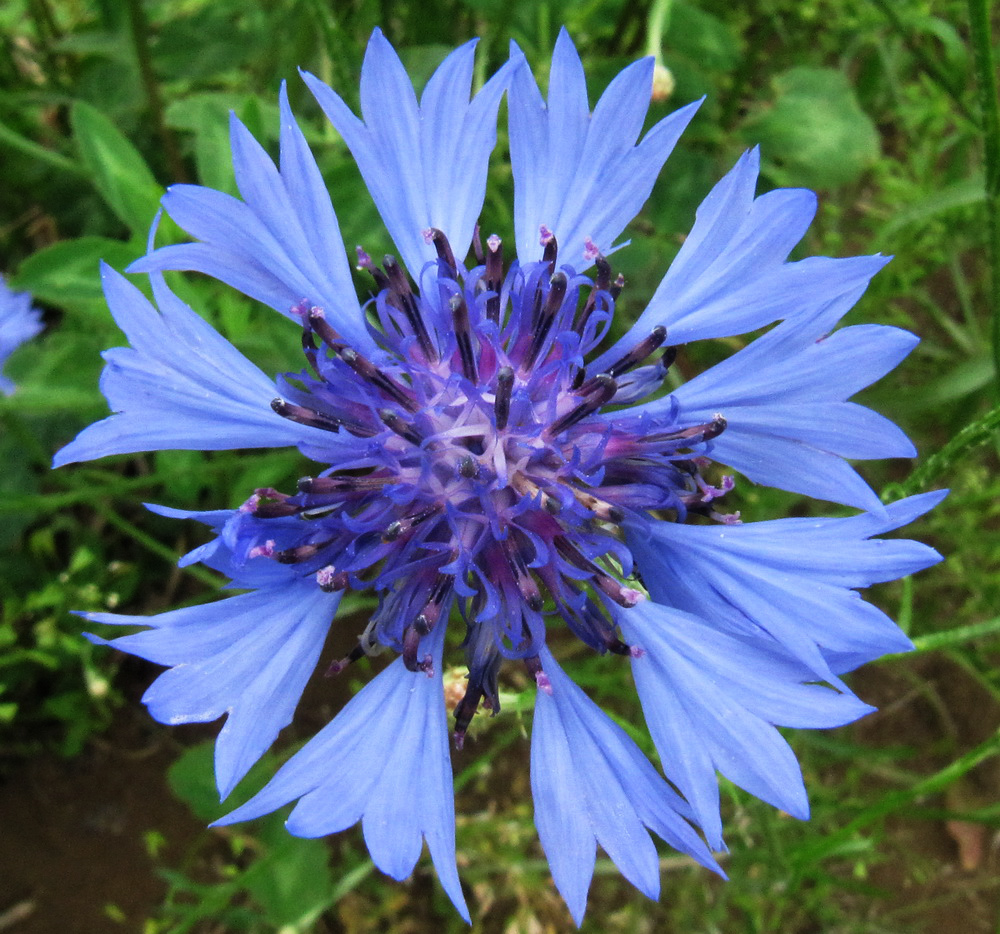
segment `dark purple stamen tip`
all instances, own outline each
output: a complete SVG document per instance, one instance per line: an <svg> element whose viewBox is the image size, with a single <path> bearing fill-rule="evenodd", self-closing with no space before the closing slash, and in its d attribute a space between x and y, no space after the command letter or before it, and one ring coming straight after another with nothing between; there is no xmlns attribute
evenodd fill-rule
<svg viewBox="0 0 1000 934"><path fill-rule="evenodd" d="M550 288L544 304L534 321L532 339L522 365L523 370L529 370L533 367L537 357L550 331L557 314L566 296L568 281L566 275L561 271L552 275L549 282Z"/></svg>
<svg viewBox="0 0 1000 934"><path fill-rule="evenodd" d="M325 677L331 677L339 674L352 664L363 658L367 654L362 645L358 644L343 658L332 662L325 673Z"/></svg>
<svg viewBox="0 0 1000 934"><path fill-rule="evenodd" d="M386 396L397 402L410 412L418 411L419 405L405 387L379 369L369 360L351 348L346 347L339 351L339 355L344 362L361 377L381 391Z"/></svg>
<svg viewBox="0 0 1000 934"><path fill-rule="evenodd" d="M497 431L503 431L507 426L510 410L510 405L514 379L514 370L509 366L502 366L497 374L497 385L494 405Z"/></svg>
<svg viewBox="0 0 1000 934"><path fill-rule="evenodd" d="M392 431L400 437L419 447L424 439L414 426L405 420L397 413L390 409L381 409L378 414L383 423Z"/></svg>
<svg viewBox="0 0 1000 934"><path fill-rule="evenodd" d="M436 250L439 260L445 265L452 277L457 275L458 267L450 244L445 234L439 228L430 228L424 231L424 237L426 241L432 243Z"/></svg>
<svg viewBox="0 0 1000 934"><path fill-rule="evenodd" d="M343 339L330 325L326 319L323 309L318 307L314 307L309 310L307 320L309 326L329 348L336 350L344 345Z"/></svg>
<svg viewBox="0 0 1000 934"><path fill-rule="evenodd" d="M551 424L546 431L547 436L554 437L571 427L598 410L612 399L617 391L617 381L607 373L597 374L591 382L594 386L582 402Z"/></svg>
<svg viewBox="0 0 1000 934"><path fill-rule="evenodd" d="M463 295L459 293L451 297L449 301L462 368L465 375L472 382L478 382L478 366L472 343L468 306Z"/></svg>

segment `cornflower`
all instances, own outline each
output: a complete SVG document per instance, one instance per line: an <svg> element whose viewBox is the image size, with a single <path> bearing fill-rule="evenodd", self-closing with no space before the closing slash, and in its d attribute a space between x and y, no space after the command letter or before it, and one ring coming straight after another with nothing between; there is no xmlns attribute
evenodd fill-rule
<svg viewBox="0 0 1000 934"><path fill-rule="evenodd" d="M40 312L32 306L30 293L24 292L14 292L7 285L4 277L0 275L0 369L16 348L38 334L43 328ZM0 392L6 395L13 393L16 385L0 371Z"/></svg>
<svg viewBox="0 0 1000 934"><path fill-rule="evenodd" d="M883 325L836 326L886 261L883 256L787 260L817 209L813 193L791 188L756 196L758 152L748 151L708 195L683 246L637 320L615 341L608 334L624 284L609 258L698 104L679 109L639 137L649 103L653 61L626 67L590 112L582 64L565 31L556 43L546 101L519 51L470 100L474 42L453 51L432 76L419 101L394 50L376 30L361 75L361 119L317 77L302 76L354 156L399 254L378 261L357 250L372 296L359 302L330 196L282 89L278 165L234 116L230 133L239 198L190 184L169 188L163 207L195 240L152 250L129 269L149 274L156 305L109 267L103 273L108 304L132 346L108 351L102 387L115 414L86 429L56 457L57 464L162 448L214 450L296 446L316 467L294 490L256 489L239 508L196 513L151 506L162 515L200 520L215 536L181 560L219 569L243 594L151 616L87 613L92 622L150 627L107 644L168 667L143 696L152 716L166 724L227 718L216 743L216 780L223 799L288 724L346 591L373 593L378 605L355 646L330 672L387 649L397 656L253 797L216 823L250 820L297 799L286 825L292 834L320 837L360 822L373 861L395 879L411 873L425 840L445 890L465 920L470 918L456 868L454 804L442 670L448 629L460 626L468 680L451 722L459 749L478 710L498 714L503 662L524 666L536 686L530 767L536 826L557 887L580 923L598 847L651 899L659 894L658 856L649 831L720 874L711 851L723 848L716 772L798 818L809 816L801 773L777 726L827 729L871 711L841 680L845 671L911 643L887 616L860 599L856 589L916 572L940 558L919 542L874 538L912 521L942 499L936 492L884 506L846 460L913 456L913 446L892 422L847 399L895 367L917 343L914 335ZM164 270L192 270L212 276L284 314L301 331L304 368L271 381L166 287ZM630 666L666 779L562 668L549 648L561 631ZM719 464L759 483L861 509L847 518L785 518L746 523L720 507L735 483ZM500 100L507 92L515 195L513 245L478 229ZM740 335L770 325L764 335L688 382L665 382L686 342Z"/></svg>

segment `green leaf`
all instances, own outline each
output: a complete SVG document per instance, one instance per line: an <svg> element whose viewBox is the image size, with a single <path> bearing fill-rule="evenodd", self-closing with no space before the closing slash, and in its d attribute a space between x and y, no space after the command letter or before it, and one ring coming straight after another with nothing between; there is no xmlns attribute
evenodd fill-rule
<svg viewBox="0 0 1000 934"><path fill-rule="evenodd" d="M329 864L329 852L325 843L319 839L305 839L289 835L281 819L267 820L260 835L268 848L266 855L255 862L240 879L241 883L263 908L269 921L278 927L289 926L296 930L306 930L332 902L334 897L332 873Z"/></svg>
<svg viewBox="0 0 1000 934"><path fill-rule="evenodd" d="M82 101L75 101L71 111L70 120L76 142L84 163L97 190L115 213L134 233L143 234L148 228L158 208L162 190L142 156L109 119L94 107Z"/></svg>
<svg viewBox="0 0 1000 934"><path fill-rule="evenodd" d="M918 224L950 211L977 204L986 200L985 180L981 172L971 177L940 188L926 197L912 203L894 215L882 228L881 239L887 240L909 225Z"/></svg>
<svg viewBox="0 0 1000 934"><path fill-rule="evenodd" d="M13 282L15 287L29 290L37 299L67 308L91 308L95 304L104 307L99 271L100 260L104 260L114 267L121 269L137 257L136 247L122 241L96 236L89 236L72 240L60 241L35 253L23 262Z"/></svg>
<svg viewBox="0 0 1000 934"><path fill-rule="evenodd" d="M245 95L220 92L205 92L187 96L171 103L166 110L165 119L169 126L194 133L194 152L199 180L203 185L233 194L237 193L232 165L229 138L229 110L238 110L242 102L246 99Z"/></svg>
<svg viewBox="0 0 1000 934"><path fill-rule="evenodd" d="M172 793L187 805L197 818L206 822L210 822L220 817L230 808L220 803L219 797L214 778L214 744L209 740L186 749L167 771L167 782Z"/></svg>
<svg viewBox="0 0 1000 934"><path fill-rule="evenodd" d="M775 102L763 112L749 118L741 129L741 136L750 143L758 142L762 145L769 173L782 184L827 188L855 181L879 156L878 136L873 123L861 108L845 75L836 69L796 67L780 74L774 78Z"/></svg>

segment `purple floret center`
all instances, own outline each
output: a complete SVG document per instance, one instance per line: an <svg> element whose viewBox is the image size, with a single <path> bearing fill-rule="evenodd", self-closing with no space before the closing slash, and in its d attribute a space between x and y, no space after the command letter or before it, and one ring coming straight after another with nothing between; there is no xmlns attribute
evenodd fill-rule
<svg viewBox="0 0 1000 934"><path fill-rule="evenodd" d="M675 354L660 326L603 372L588 373L585 360L605 337L624 281L598 253L593 279L558 263L555 237L545 235L542 261L504 266L502 243L495 235L476 247L478 265L468 271L457 262L442 232L426 231L439 256L423 270L419 292L390 255L380 268L359 248L359 264L375 282L370 330L380 349L371 360L352 347L331 327L323 310L303 302L298 308L308 369L284 377L272 408L286 418L349 438L352 456L345 462L341 443L328 471L300 480L294 495L262 488L243 506L245 556L294 565L324 590L375 590L380 604L358 646L332 670L385 646L399 652L410 670L431 672L431 656L421 653L421 642L457 606L467 626L468 687L455 712L458 743L480 703L498 711L497 673L503 658L521 658L540 685L547 683L537 658L545 640L545 616L558 615L591 648L627 655L634 650L619 637L610 607L632 607L644 594L624 583L634 570L621 528L627 518L642 522L649 512L682 520L692 513L716 516L709 504L730 487L713 488L701 475L704 445L725 428L724 418L691 427L614 408L659 390Z"/></svg>

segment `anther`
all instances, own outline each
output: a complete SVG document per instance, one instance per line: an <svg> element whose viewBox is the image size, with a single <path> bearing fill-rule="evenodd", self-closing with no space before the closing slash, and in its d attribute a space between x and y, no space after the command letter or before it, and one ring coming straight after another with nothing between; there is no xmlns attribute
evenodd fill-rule
<svg viewBox="0 0 1000 934"><path fill-rule="evenodd" d="M417 411L419 406L407 391L405 387L379 369L369 360L351 348L346 347L339 351L340 358L356 373L406 409L411 412Z"/></svg>
<svg viewBox="0 0 1000 934"><path fill-rule="evenodd" d="M566 294L568 283L566 275L560 271L551 276L549 291L544 305L534 326L531 343L521 369L527 370L531 369L550 331L559 310L562 306Z"/></svg>
<svg viewBox="0 0 1000 934"><path fill-rule="evenodd" d="M298 514L300 507L290 502L290 496L272 488L260 488L239 508L239 512L251 514L258 518L274 518L285 517Z"/></svg>
<svg viewBox="0 0 1000 934"><path fill-rule="evenodd" d="M422 636L415 626L411 624L404 629L403 637L402 656L406 668L412 672L425 671L429 676L433 676L433 666L432 657L429 653L422 659L418 659L419 644Z"/></svg>
<svg viewBox="0 0 1000 934"><path fill-rule="evenodd" d="M472 246L475 257L478 264L483 264L485 259L481 237L481 230L478 220L474 228L474 232L472 240Z"/></svg>
<svg viewBox="0 0 1000 934"><path fill-rule="evenodd" d="M348 582L348 575L343 572L338 572L333 565L329 565L316 571L316 581L321 590L325 592L333 592L346 589Z"/></svg>
<svg viewBox="0 0 1000 934"><path fill-rule="evenodd" d="M371 491L380 489L390 483L398 482L397 478L390 476L346 476L308 477L300 478L297 483L298 492L311 495L348 494L365 491Z"/></svg>
<svg viewBox="0 0 1000 934"><path fill-rule="evenodd" d="M450 244L446 236L439 228L427 228L423 233L426 242L434 244L438 257L446 266L453 277L457 276L457 264Z"/></svg>
<svg viewBox="0 0 1000 934"><path fill-rule="evenodd" d="M338 432L344 423L340 420L307 408L287 402L280 398L276 398L271 401L271 408L277 414L294 422L332 432Z"/></svg>
<svg viewBox="0 0 1000 934"><path fill-rule="evenodd" d="M509 417L511 398L514 380L514 370L509 366L502 366L497 374L497 385L494 405L497 431L501 431L506 428Z"/></svg>
<svg viewBox="0 0 1000 934"><path fill-rule="evenodd" d="M500 316L500 293L503 282L503 255L501 238L494 233L487 240L488 253L485 258L485 274L484 278L487 289L494 293L486 302L486 316L490 320L498 324Z"/></svg>
<svg viewBox="0 0 1000 934"><path fill-rule="evenodd" d="M343 339L330 325L326 319L323 309L319 307L314 307L309 310L307 319L310 327L328 347L336 350L344 345Z"/></svg>
<svg viewBox="0 0 1000 934"><path fill-rule="evenodd" d="M648 337L638 343L632 350L609 367L607 371L612 377L617 377L643 361L663 343L667 335L667 329L662 326L656 326Z"/></svg>
<svg viewBox="0 0 1000 934"><path fill-rule="evenodd" d="M540 497L542 508L552 515L558 514L562 508L560 500L546 492L537 484L519 471L515 471L510 478L511 486L521 494L533 497Z"/></svg>
<svg viewBox="0 0 1000 934"><path fill-rule="evenodd" d="M332 543L332 539L321 542L302 545L291 548L273 552L272 557L280 563L287 564L294 564L309 560L314 557L322 550Z"/></svg>
<svg viewBox="0 0 1000 934"><path fill-rule="evenodd" d="M383 423L393 432L416 446L420 446L423 440L423 438L413 425L405 420L397 413L390 409L381 409L378 414Z"/></svg>
<svg viewBox="0 0 1000 934"><path fill-rule="evenodd" d="M543 255L543 262L549 263L550 271L550 275L554 270L558 252L558 246L556 237L549 228L543 225L540 229L540 243L544 246Z"/></svg>
<svg viewBox="0 0 1000 934"><path fill-rule="evenodd" d="M594 259L597 271L595 278L594 287L590 292L577 320L574 324L573 329L577 334L583 334L587 322L596 305L597 294L601 291L608 291L611 283L611 266L603 255L599 255Z"/></svg>
<svg viewBox="0 0 1000 934"><path fill-rule="evenodd" d="M609 289L612 299L616 301L621 293L625 285L625 279L623 275L619 274L611 285Z"/></svg>
<svg viewBox="0 0 1000 934"><path fill-rule="evenodd" d="M617 381L607 373L602 373L593 378L594 387L582 402L554 422L546 429L545 434L549 437L554 437L576 424L584 418L594 413L611 400L617 391Z"/></svg>
<svg viewBox="0 0 1000 934"><path fill-rule="evenodd" d="M402 535L423 522L441 512L444 507L439 503L435 503L411 515L390 523L383 532L381 538L385 544L396 540Z"/></svg>
<svg viewBox="0 0 1000 934"><path fill-rule="evenodd" d="M539 613L545 605L537 584L527 568L524 556L511 535L501 543L516 585L522 597L530 609Z"/></svg>
<svg viewBox="0 0 1000 934"><path fill-rule="evenodd" d="M600 519L618 525L624 521L625 514L621 507L602 500L590 493L571 486L569 488L579 503Z"/></svg>
<svg viewBox="0 0 1000 934"><path fill-rule="evenodd" d="M479 474L479 464L477 460L469 454L461 458L459 465L459 473L467 479L475 479Z"/></svg>
<svg viewBox="0 0 1000 934"><path fill-rule="evenodd" d="M449 302L463 371L466 377L474 383L478 383L478 367L472 344L468 306L463 295L459 293L452 296Z"/></svg>
<svg viewBox="0 0 1000 934"><path fill-rule="evenodd" d="M364 657L367 653L362 645L358 644L343 658L332 663L325 673L325 677L331 677L339 674L349 666Z"/></svg>
<svg viewBox="0 0 1000 934"><path fill-rule="evenodd" d="M391 294L396 300L406 316L412 330L422 350L429 361L436 361L438 357L437 352L431 340L406 275L393 256L387 254L383 260Z"/></svg>

